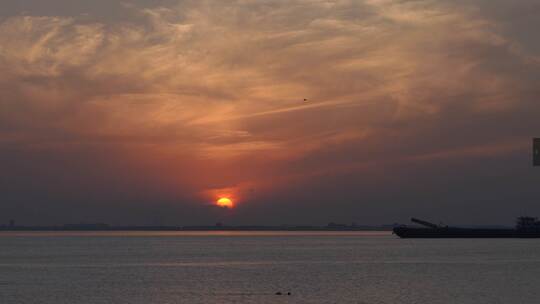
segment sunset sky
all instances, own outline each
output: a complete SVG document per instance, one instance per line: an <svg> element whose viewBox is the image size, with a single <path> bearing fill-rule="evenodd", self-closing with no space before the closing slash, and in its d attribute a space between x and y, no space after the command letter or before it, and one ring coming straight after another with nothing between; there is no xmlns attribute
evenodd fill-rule
<svg viewBox="0 0 540 304"><path fill-rule="evenodd" d="M532 168L531 151L532 137L540 137L540 1L534 0L414 1L396 0L349 0L125 1L22 0L0 2L0 225L14 218L20 225L95 222L115 224L304 224L323 225L330 222L369 224L405 222L412 216L453 223L511 223L518 214L540 216L540 168ZM234 209L216 206L217 199L227 196L234 204Z"/></svg>

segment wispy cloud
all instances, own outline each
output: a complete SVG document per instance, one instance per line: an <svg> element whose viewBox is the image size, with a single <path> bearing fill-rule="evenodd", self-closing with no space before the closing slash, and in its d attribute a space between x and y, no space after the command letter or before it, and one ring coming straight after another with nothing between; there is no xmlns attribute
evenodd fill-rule
<svg viewBox="0 0 540 304"><path fill-rule="evenodd" d="M405 159L430 162L431 157L458 158L485 153L482 148L523 141L538 127L538 89L540 49L538 39L519 39L520 23L513 23L524 6L534 10L533 0L510 6L500 3L489 5L481 1L400 1L382 0L350 1L277 1L185 1L157 7L126 4L120 7L124 15L121 19L94 15L59 16L15 14L0 20L0 148L29 152L44 149L63 155L73 155L74 161L91 162L93 158L76 154L85 149L108 149L111 159L133 159L133 167L144 167L152 177L146 182L158 189L163 181L160 172L183 186L181 192L191 199L205 190L247 184L271 189L272 180L284 188L289 180L327 178L352 172L362 179L366 163L378 163L398 152ZM180 163L198 174L191 175L174 164L168 170L157 163ZM216 171L227 171L227 182L223 183ZM538 25L538 19L529 17L527 25ZM500 150L505 154L515 153L511 147ZM128 175L118 171L118 181ZM475 153L451 153L447 151L468 151Z"/></svg>

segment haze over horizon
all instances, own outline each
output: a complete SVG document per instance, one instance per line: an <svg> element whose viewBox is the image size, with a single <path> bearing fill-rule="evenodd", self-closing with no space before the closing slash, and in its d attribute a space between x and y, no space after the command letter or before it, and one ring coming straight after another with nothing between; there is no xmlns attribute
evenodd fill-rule
<svg viewBox="0 0 540 304"><path fill-rule="evenodd" d="M85 222L103 222L115 225L187 225L200 224L323 225L329 222L368 224L406 223L411 216L457 224L511 224L518 215L540 216L540 168L531 167L531 138L540 136L540 37L534 33L540 26L540 2L531 0L515 2L496 0L449 1L347 0L127 1L20 0L0 2L0 212L0 224L14 218L21 225L43 225ZM229 198L232 208L215 206L219 198Z"/></svg>

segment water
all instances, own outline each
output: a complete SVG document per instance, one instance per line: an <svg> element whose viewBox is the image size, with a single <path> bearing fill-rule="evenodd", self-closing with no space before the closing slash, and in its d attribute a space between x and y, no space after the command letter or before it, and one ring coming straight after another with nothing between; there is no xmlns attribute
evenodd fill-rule
<svg viewBox="0 0 540 304"><path fill-rule="evenodd" d="M386 232L184 232L120 232L80 233L53 232L24 233L4 232L0 234L0 303L38 303L42 304L107 303L379 303L537 303L540 297L540 240L523 239L459 239L443 240L399 239ZM292 295L274 295L279 291Z"/></svg>

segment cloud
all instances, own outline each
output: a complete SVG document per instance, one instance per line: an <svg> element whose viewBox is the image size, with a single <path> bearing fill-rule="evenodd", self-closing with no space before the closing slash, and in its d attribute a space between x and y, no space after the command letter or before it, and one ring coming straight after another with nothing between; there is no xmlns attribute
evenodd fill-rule
<svg viewBox="0 0 540 304"><path fill-rule="evenodd" d="M320 198L336 196L340 200L327 207L342 211L343 218L355 208L358 197L353 186L321 186L327 183L347 183L346 178L370 185L363 192L368 198L397 187L395 183L372 185L366 177L378 175L376 167L394 165L400 169L393 174L409 185L407 164L438 166L432 162L466 162L487 155L500 160L524 152L532 133L540 127L535 113L540 110L537 101L540 57L537 39L522 39L518 32L528 32L539 22L534 18L520 18L519 12L537 8L531 0L510 6L503 3L432 1L238 1L226 2L183 1L155 6L121 5L123 17L89 15L57 16L16 14L0 20L0 90L0 147L13 162L31 162L35 168L50 161L50 155L58 155L57 169L70 176L85 175L88 166L112 179L102 184L98 172L83 183L96 190L95 202L116 196L119 206L136 200L143 210L148 203L128 195L117 195L116 188L128 194L134 187L147 190L156 200L177 206L198 206L209 198L198 195L227 187L246 194L246 187L260 189L245 197L263 211L262 202L279 200L308 207L314 197L298 195L302 191L319 193ZM44 180L38 173L15 168L4 176L3 188L10 188L9 176L19 176L26 184ZM64 202L63 188L47 183L33 190L36 196L50 192ZM260 213L251 206L237 216L239 221ZM327 212L322 204L314 213L313 220ZM110 163L122 162L122 169L110 170ZM62 167L63 158L70 159L74 166ZM145 176L144 181L132 179L133 172ZM84 151L108 151L98 156ZM193 207L202 220L205 212ZM474 175L465 165L463 174ZM12 192L15 198L24 187Z"/></svg>

